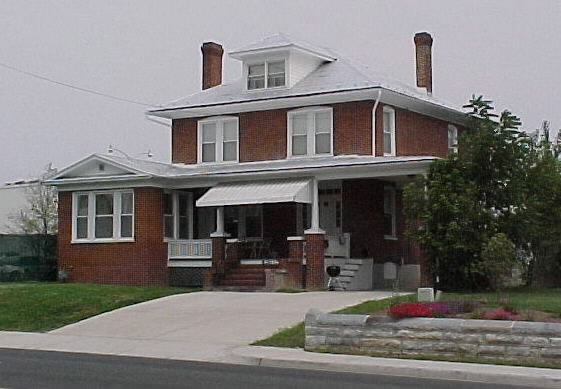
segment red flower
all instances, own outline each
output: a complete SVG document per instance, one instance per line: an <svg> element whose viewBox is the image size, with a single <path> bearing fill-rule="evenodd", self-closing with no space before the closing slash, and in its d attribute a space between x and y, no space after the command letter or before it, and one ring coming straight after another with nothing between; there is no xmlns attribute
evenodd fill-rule
<svg viewBox="0 0 561 389"><path fill-rule="evenodd" d="M416 302L408 302L396 304L389 308L389 314L392 318L399 319L409 317L434 317L434 313L432 309L428 306L422 303Z"/></svg>

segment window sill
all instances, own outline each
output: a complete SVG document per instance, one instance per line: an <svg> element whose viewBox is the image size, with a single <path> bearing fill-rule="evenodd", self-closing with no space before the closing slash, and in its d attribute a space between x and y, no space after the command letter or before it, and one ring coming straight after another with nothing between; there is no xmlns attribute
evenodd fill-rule
<svg viewBox="0 0 561 389"><path fill-rule="evenodd" d="M297 159L316 158L328 157L332 157L335 155L332 153L323 153L321 154L300 155L290 155L286 158L291 159Z"/></svg>
<svg viewBox="0 0 561 389"><path fill-rule="evenodd" d="M135 238L125 238L121 239L105 239L83 240L71 240L70 244L94 244L115 243L131 243L135 242Z"/></svg>
<svg viewBox="0 0 561 389"><path fill-rule="evenodd" d="M384 235L384 239L387 240L397 241L398 239L398 237L397 236L389 235Z"/></svg>
<svg viewBox="0 0 561 389"><path fill-rule="evenodd" d="M245 91L249 93L268 91L273 90L285 89L289 89L290 88L286 85L282 86L270 87L257 88L251 89L248 89L246 86Z"/></svg>
<svg viewBox="0 0 561 389"><path fill-rule="evenodd" d="M239 159L232 161L211 161L207 162L199 161L196 163L199 165L222 165L235 164L239 163Z"/></svg>

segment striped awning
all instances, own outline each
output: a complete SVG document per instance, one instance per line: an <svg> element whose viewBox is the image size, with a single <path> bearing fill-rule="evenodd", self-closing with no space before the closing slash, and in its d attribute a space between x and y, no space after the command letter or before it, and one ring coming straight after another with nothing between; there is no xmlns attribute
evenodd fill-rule
<svg viewBox="0 0 561 389"><path fill-rule="evenodd" d="M201 207L243 205L271 203L282 203L286 202L307 203L312 203L311 184L311 179L280 179L278 180L259 181L239 183L223 183L211 188L202 196L196 202L196 206Z"/></svg>

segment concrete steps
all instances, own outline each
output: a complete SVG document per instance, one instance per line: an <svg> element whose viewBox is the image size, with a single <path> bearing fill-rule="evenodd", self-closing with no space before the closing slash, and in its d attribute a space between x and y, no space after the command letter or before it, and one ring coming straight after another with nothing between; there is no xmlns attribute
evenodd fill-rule
<svg viewBox="0 0 561 389"><path fill-rule="evenodd" d="M259 290L265 288L265 268L270 268L273 266L253 265L241 265L232 269L231 269L226 273L224 278L219 283L218 288L225 290L238 290L242 291Z"/></svg>
<svg viewBox="0 0 561 389"><path fill-rule="evenodd" d="M363 263L363 260L359 259L346 259L345 262L341 268L341 272L339 278L339 280L345 289L349 289L349 286L352 284L353 280Z"/></svg>

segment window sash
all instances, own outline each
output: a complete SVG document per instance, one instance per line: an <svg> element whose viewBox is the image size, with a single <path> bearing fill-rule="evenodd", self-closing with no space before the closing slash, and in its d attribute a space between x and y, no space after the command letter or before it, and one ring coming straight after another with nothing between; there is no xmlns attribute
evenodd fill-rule
<svg viewBox="0 0 561 389"><path fill-rule="evenodd" d="M165 199L163 216L164 234L164 238L169 239L191 239L193 235L192 233L193 225L193 214L192 193L186 192L173 191L164 193Z"/></svg>
<svg viewBox="0 0 561 389"><path fill-rule="evenodd" d="M383 151L385 156L393 156L396 154L395 147L395 112L392 108L384 107L383 112Z"/></svg>
<svg viewBox="0 0 561 389"><path fill-rule="evenodd" d="M90 242L95 241L128 240L133 239L134 235L134 195L133 191L125 190L119 190L115 191L96 191L76 193L73 196L73 200L72 237L73 241L81 241Z"/></svg>
<svg viewBox="0 0 561 389"><path fill-rule="evenodd" d="M238 161L239 127L238 118L223 118L209 119L199 122L198 149L198 163L227 162ZM207 134L210 130L212 134Z"/></svg>
<svg viewBox="0 0 561 389"><path fill-rule="evenodd" d="M288 113L290 130L289 156L308 156L329 154L333 154L333 113L332 109L320 108Z"/></svg>
<svg viewBox="0 0 561 389"><path fill-rule="evenodd" d="M271 61L248 65L247 68L247 89L249 90L271 88L286 86L286 64L284 60L279 61Z"/></svg>

